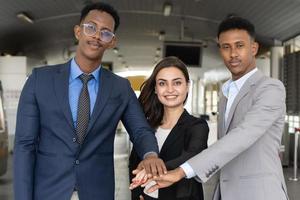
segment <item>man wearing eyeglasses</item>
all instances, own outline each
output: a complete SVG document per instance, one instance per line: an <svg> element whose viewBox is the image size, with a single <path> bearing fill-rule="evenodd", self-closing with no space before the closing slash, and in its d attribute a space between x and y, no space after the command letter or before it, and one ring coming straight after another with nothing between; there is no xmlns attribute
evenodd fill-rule
<svg viewBox="0 0 300 200"><path fill-rule="evenodd" d="M113 148L115 132L119 119L123 122L140 157L144 159L141 164L148 172L154 175L159 175L166 171L165 164L157 157L158 147L152 130L148 125L134 93L127 80L119 77L101 67L102 57L106 49L113 48L116 42L115 32L119 24L119 17L114 8L107 4L101 3L97 3L86 6L81 13L80 24L75 26L74 33L78 41L78 45L75 58L71 59L68 63L34 69L23 88L18 109L14 156L14 191L16 200L65 200L74 199L87 200L94 200L98 199L109 200L114 200L114 171Z"/></svg>

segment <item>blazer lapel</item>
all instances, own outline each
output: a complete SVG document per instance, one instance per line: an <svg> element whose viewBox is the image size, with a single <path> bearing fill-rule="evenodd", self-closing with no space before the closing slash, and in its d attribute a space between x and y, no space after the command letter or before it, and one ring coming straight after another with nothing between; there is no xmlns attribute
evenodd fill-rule
<svg viewBox="0 0 300 200"><path fill-rule="evenodd" d="M187 120L189 115L185 109L184 111L178 120L177 124L175 125L167 137L161 149L160 154L160 155L164 155L165 151L169 148L168 147L172 146L172 143L177 140L177 139L181 134L185 134L181 131L177 131L182 127L182 124Z"/></svg>
<svg viewBox="0 0 300 200"><path fill-rule="evenodd" d="M248 78L248 79L244 84L237 95L230 109L230 112L229 112L227 121L225 125L224 133L227 133L229 126L233 117L233 115L238 104L245 95L249 92L253 85L255 85L257 82L263 75L260 71L258 71Z"/></svg>
<svg viewBox="0 0 300 200"><path fill-rule="evenodd" d="M225 122L225 118L224 120L226 106L227 102L227 98L223 95L222 91L220 91L220 100L219 107L218 124L218 139L224 136L225 134L224 130Z"/></svg>
<svg viewBox="0 0 300 200"><path fill-rule="evenodd" d="M87 133L90 131L104 107L111 93L112 89L112 83L110 83L110 74L106 70L101 67L100 79L99 84L99 88L96 101L95 104L91 117L88 128Z"/></svg>
<svg viewBox="0 0 300 200"><path fill-rule="evenodd" d="M69 82L70 66L70 62L67 63L62 65L62 66L58 71L55 77L54 76L55 92L57 97L60 105L64 114L69 125L74 129L74 128L71 111L70 108L68 92L69 88Z"/></svg>

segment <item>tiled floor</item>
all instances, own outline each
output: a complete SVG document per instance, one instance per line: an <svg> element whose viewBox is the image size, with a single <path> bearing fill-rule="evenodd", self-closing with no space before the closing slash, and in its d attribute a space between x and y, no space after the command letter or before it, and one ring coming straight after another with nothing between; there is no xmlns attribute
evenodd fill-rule
<svg viewBox="0 0 300 200"><path fill-rule="evenodd" d="M116 187L115 192L116 200L130 200L130 192L128 188L129 184L128 175L128 161L127 163L128 157L128 147L129 145L127 141L127 137L121 134L117 134L115 142L115 169ZM4 176L0 177L0 200L13 200L12 187L12 180L13 182L12 173L12 159L10 155L9 162L9 170ZM293 168L284 168L284 172L288 189L288 193L291 200L300 200L300 180L297 182L289 181L288 178L293 176ZM213 179L208 182L209 183L204 184L205 198L206 200L210 200L212 195L213 187L214 189L215 180Z"/></svg>

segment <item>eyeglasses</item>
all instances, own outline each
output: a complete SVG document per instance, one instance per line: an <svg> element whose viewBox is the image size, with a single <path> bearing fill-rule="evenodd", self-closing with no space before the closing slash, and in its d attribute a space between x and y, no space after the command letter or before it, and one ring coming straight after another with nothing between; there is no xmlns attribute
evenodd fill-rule
<svg viewBox="0 0 300 200"><path fill-rule="evenodd" d="M96 25L88 23L80 25L83 27L83 31L86 36L93 36L97 34L97 32L100 32L100 40L107 43L111 42L111 41L115 35L115 34L107 30L97 30L97 29Z"/></svg>

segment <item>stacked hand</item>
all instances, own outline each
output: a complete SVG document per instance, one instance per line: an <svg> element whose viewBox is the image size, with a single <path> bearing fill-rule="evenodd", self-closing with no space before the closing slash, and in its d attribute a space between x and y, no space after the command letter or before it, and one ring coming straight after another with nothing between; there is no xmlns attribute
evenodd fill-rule
<svg viewBox="0 0 300 200"><path fill-rule="evenodd" d="M142 169L143 170L139 170L137 169L132 172L136 175L132 180L132 183L131 183L129 188L132 189L137 188L135 187L141 186L143 187L148 184L147 183L151 181L155 181L157 183L151 187L146 191L150 193L160 188L164 188L169 186L182 179L185 175L184 171L179 167L174 170L168 171L167 173L157 176L150 176L152 177L147 176L146 170Z"/></svg>
<svg viewBox="0 0 300 200"><path fill-rule="evenodd" d="M133 171L133 174L137 175L138 173L144 169L145 169L145 173L146 173L148 178L152 178L153 177L162 175L167 173L167 170L165 165L163 161L155 154L151 154L147 156L146 155L145 159L140 162L136 170Z"/></svg>
<svg viewBox="0 0 300 200"><path fill-rule="evenodd" d="M135 179L134 177L130 186L130 189L133 189L139 186L144 184L150 179L154 177L160 176L167 173L167 170L163 161L155 154L151 154L147 156L146 156L144 160L140 162L136 169L132 172L135 176L136 174Z"/></svg>

